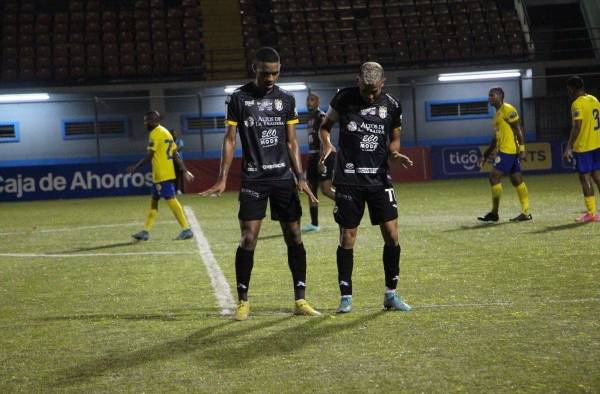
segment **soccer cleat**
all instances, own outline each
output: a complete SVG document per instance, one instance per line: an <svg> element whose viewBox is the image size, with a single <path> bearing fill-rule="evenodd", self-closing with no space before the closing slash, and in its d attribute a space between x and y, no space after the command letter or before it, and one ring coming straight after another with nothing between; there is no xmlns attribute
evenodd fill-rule
<svg viewBox="0 0 600 394"><path fill-rule="evenodd" d="M295 301L295 308L294 313L295 315L314 316L321 316L321 313L312 308L307 302L307 301L303 299L300 299Z"/></svg>
<svg viewBox="0 0 600 394"><path fill-rule="evenodd" d="M308 224L302 228L302 232L318 232L320 229L320 227L312 224Z"/></svg>
<svg viewBox="0 0 600 394"><path fill-rule="evenodd" d="M336 313L347 313L351 312L352 308L352 299L353 298L349 297L342 296L340 300L340 303L337 309L336 308Z"/></svg>
<svg viewBox="0 0 600 394"><path fill-rule="evenodd" d="M175 239L176 240L183 240L193 238L193 232L189 229L185 229L184 231L183 229Z"/></svg>
<svg viewBox="0 0 600 394"><path fill-rule="evenodd" d="M492 221L493 222L497 222L499 219L498 213L490 212L485 215L486 216L481 216L477 218L480 221L488 222Z"/></svg>
<svg viewBox="0 0 600 394"><path fill-rule="evenodd" d="M139 241L147 241L149 238L149 232L145 230L143 230L137 233L133 234L132 233L132 238L133 238Z"/></svg>
<svg viewBox="0 0 600 394"><path fill-rule="evenodd" d="M384 298L383 305L385 309L390 310L397 310L407 312L411 311L412 308L402 300L400 296L394 292L392 293L385 293Z"/></svg>
<svg viewBox="0 0 600 394"><path fill-rule="evenodd" d="M526 214L522 213L517 216L513 218L510 219L511 222L519 222L532 220L532 215L530 214Z"/></svg>
<svg viewBox="0 0 600 394"><path fill-rule="evenodd" d="M585 213L585 214L575 219L577 223L578 222L582 223L587 222L600 222L600 215L596 214L592 214L588 212Z"/></svg>
<svg viewBox="0 0 600 394"><path fill-rule="evenodd" d="M250 306L249 301L240 300L236 308L235 314L234 316L234 320L239 321L244 321L248 319L250 310Z"/></svg>

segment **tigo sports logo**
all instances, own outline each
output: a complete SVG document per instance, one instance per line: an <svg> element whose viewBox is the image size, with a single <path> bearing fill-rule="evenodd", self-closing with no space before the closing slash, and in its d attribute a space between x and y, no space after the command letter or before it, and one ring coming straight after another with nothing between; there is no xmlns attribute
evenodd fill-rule
<svg viewBox="0 0 600 394"><path fill-rule="evenodd" d="M471 147L448 147L442 149L443 173L447 175L452 175L470 173L478 173L480 170L477 164L482 154L478 147L473 146Z"/></svg>

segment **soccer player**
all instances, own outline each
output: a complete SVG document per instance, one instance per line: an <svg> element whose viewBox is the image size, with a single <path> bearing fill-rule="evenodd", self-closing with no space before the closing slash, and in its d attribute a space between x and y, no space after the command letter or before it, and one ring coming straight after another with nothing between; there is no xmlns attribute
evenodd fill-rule
<svg viewBox="0 0 600 394"><path fill-rule="evenodd" d="M385 288L383 306L387 309L406 311L412 310L396 293L399 276L399 268L401 248L399 243L397 224L398 213L394 190L388 179L389 166L388 160L399 163L405 167L412 166L412 160L399 152L402 112L399 101L383 90L385 78L382 66L374 62L366 62L360 68L357 87L341 89L331 101L328 111L321 125L320 134L322 145L320 161L324 164L329 155L335 150L330 140L331 129L335 122L340 121L339 150L337 154L333 180L335 191L334 217L340 228L340 238L337 253L338 280L341 298L337 313L346 313L352 310L352 288L353 250L356 240L358 227L361 221L366 203L368 207L371 223L379 226L384 240L383 259L385 278Z"/></svg>
<svg viewBox="0 0 600 394"><path fill-rule="evenodd" d="M565 159L570 160L575 159L576 167L583 193L587 212L575 220L579 222L600 222L600 217L597 213L592 179L600 191L600 104L597 98L585 92L583 79L578 76L573 76L567 80L567 91L575 99L571 105L572 125L570 136L564 154Z"/></svg>
<svg viewBox="0 0 600 394"><path fill-rule="evenodd" d="M175 178L174 159L182 170L186 180L191 181L195 178L192 173L187 170L177 151L175 142L169 130L160 125L160 114L156 111L149 111L144 118L144 122L148 131L150 131L147 156L128 168L128 173L133 173L140 167L147 163L151 163L153 184L151 195L151 206L143 230L132 235L133 239L147 241L149 237L149 232L153 226L158 210L158 202L161 197L165 199L167 204L175 216L183 231L174 239L181 240L192 238L193 234L186 219L181 206L175 196Z"/></svg>
<svg viewBox="0 0 600 394"><path fill-rule="evenodd" d="M175 173L176 177L175 184L177 194L182 194L184 190L183 170L178 165L175 161ZM182 151L184 146L184 142L180 134L176 130L172 129L168 131L170 132L175 142L176 148L177 153L183 161L183 156Z"/></svg>
<svg viewBox="0 0 600 394"><path fill-rule="evenodd" d="M476 219L486 222L497 222L499 218L499 205L502 192L502 186L501 179L503 175L509 175L512 184L516 189L522 210L518 216L509 220L513 222L529 221L533 218L529 210L529 199L528 190L522 176L520 162L526 155L523 132L519 120L519 116L516 109L508 103L504 102L504 91L499 86L489 90L488 100L491 105L495 107L496 111L493 121L495 133L489 146L484 152L478 163L478 167L482 168L492 155L496 151L493 167L490 173L489 180L491 186L492 200L492 211Z"/></svg>
<svg viewBox="0 0 600 394"><path fill-rule="evenodd" d="M301 239L300 218L302 214L298 191L305 192L313 203L318 203L307 184L302 168L295 127L298 122L294 96L276 85L281 67L279 54L273 48L263 47L258 50L253 61L255 80L239 88L227 99L226 130L223 144L219 177L216 183L200 195L219 195L224 191L236 143L236 131L240 134L243 155L242 168L242 181L239 197L239 218L241 237L235 260L237 289L239 302L234 316L235 320L242 321L248 318L250 310L248 292L254 261L254 252L268 201L270 202L271 219L279 221L287 248L287 258L293 281L295 301L295 314L315 316L320 314L305 301L306 275L306 253Z"/></svg>
<svg viewBox="0 0 600 394"><path fill-rule="evenodd" d="M308 183L314 195L317 196L319 186L325 196L334 199L334 191L332 187L333 168L335 164L335 155L329 155L324 165L324 168L320 168L319 164L320 154L320 143L319 132L320 126L325 114L319 107L320 103L320 98L316 93L312 92L307 96L306 104L309 111L308 130L309 157L308 161L307 176ZM319 231L318 212L318 205L310 204L310 209L311 223L302 228L302 231L307 232Z"/></svg>

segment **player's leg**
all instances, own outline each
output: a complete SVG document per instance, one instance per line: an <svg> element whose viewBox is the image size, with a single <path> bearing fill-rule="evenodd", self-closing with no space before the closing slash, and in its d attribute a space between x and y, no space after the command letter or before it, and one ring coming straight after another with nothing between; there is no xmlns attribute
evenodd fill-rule
<svg viewBox="0 0 600 394"><path fill-rule="evenodd" d="M318 205L311 203L310 198L307 196L309 207L310 216L311 222L303 227L302 231L306 232L310 232L319 231L318 209ZM312 192L316 197L318 194L318 179L313 173L314 171L310 168L311 164L309 164L309 168L307 171L307 182Z"/></svg>
<svg viewBox="0 0 600 394"><path fill-rule="evenodd" d="M321 314L315 310L309 305L305 299L306 285L306 271L307 267L306 258L306 252L302 241L301 234L300 220L302 213L301 205L295 183L292 181L287 182L278 182L274 184L269 198L270 202L271 214L272 219L279 221L287 248L287 259L289 268L292 275L295 303L295 314L302 315L317 316Z"/></svg>
<svg viewBox="0 0 600 394"><path fill-rule="evenodd" d="M246 320L249 317L250 307L248 300L248 293L251 275L254 263L254 252L257 242L262 222L265 215L268 200L269 188L257 183L243 182L239 194L239 209L238 216L240 227L240 240L235 259L236 285L239 300L234 319L240 321Z"/></svg>
<svg viewBox="0 0 600 394"><path fill-rule="evenodd" d="M404 302L396 292L400 269L400 258L401 248L399 243L398 230L398 216L397 203L393 187L391 186L369 192L367 201L369 210L370 220L373 225L379 225L384 242L382 257L385 279L385 286L383 306L387 309L410 311L410 306Z"/></svg>
<svg viewBox="0 0 600 394"><path fill-rule="evenodd" d="M359 225L363 215L365 205L363 193L356 187L339 185L336 190L335 197L334 218L340 228L340 234L339 245L336 252L336 259L338 271L338 281L341 298L337 313L347 313L351 311L352 305L352 282L353 260L353 249L356 241L358 225Z"/></svg>
<svg viewBox="0 0 600 394"><path fill-rule="evenodd" d="M147 241L149 238L149 232L153 226L157 215L158 207L158 193L156 196L154 190L154 186L153 188L150 209L147 215L145 224L144 229L132 235L133 239Z"/></svg>
<svg viewBox="0 0 600 394"><path fill-rule="evenodd" d="M335 200L335 190L332 184L333 175L333 171L335 166L335 154L331 154L325 161L325 171L320 174L320 188L324 195L333 200Z"/></svg>
<svg viewBox="0 0 600 394"><path fill-rule="evenodd" d="M503 172L495 168L492 168L489 178L489 183L491 188L492 200L492 210L485 215L477 218L478 220L487 222L491 221L495 222L499 220L499 214L498 216L500 200L502 193L502 185L501 180Z"/></svg>
<svg viewBox="0 0 600 394"><path fill-rule="evenodd" d="M520 171L520 166L517 160L516 166L518 165L510 175L510 179L512 184L515 188L521 205L521 213L517 216L510 219L510 221L517 222L523 221L527 221L532 219L532 215L529 211L529 198L528 189Z"/></svg>
<svg viewBox="0 0 600 394"><path fill-rule="evenodd" d="M188 222L183 211L183 209L176 197L175 184L170 181L162 182L161 185L160 195L164 198L166 202L182 229L178 236L174 239L179 240L183 240L192 238L193 234L191 230Z"/></svg>
<svg viewBox="0 0 600 394"><path fill-rule="evenodd" d="M332 184L332 182L329 178L329 180L325 180L320 182L320 187L323 194L332 200L335 200L335 191Z"/></svg>
<svg viewBox="0 0 600 394"><path fill-rule="evenodd" d="M594 188L593 184L594 180L592 174L595 170L594 165L594 152L575 152L576 166L586 208L586 213L575 220L579 222L587 222L600 220L597 215L596 200L594 193Z"/></svg>

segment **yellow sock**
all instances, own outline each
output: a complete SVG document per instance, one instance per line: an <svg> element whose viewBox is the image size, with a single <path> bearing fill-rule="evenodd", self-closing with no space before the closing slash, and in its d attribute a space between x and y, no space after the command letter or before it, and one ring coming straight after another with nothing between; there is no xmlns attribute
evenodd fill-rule
<svg viewBox="0 0 600 394"><path fill-rule="evenodd" d="M183 210L180 204L176 198L172 198L167 200L166 201L169 207L175 216L180 225L183 229L188 229L189 225L186 218L185 217Z"/></svg>
<svg viewBox="0 0 600 394"><path fill-rule="evenodd" d="M522 207L522 213L527 214L525 215L529 214L529 204L528 189L524 181L522 183L515 187Z"/></svg>
<svg viewBox="0 0 600 394"><path fill-rule="evenodd" d="M493 185L491 186L492 198L493 205L492 212L497 213L498 213L499 205L500 198L502 193L502 185L500 182L499 184Z"/></svg>
<svg viewBox="0 0 600 394"><path fill-rule="evenodd" d="M585 203L588 213L593 214L597 213L596 212L596 200L594 195L585 197Z"/></svg>
<svg viewBox="0 0 600 394"><path fill-rule="evenodd" d="M150 211L148 213L146 221L144 228L144 230L148 231L153 227L157 213L158 212L157 209L150 209Z"/></svg>

